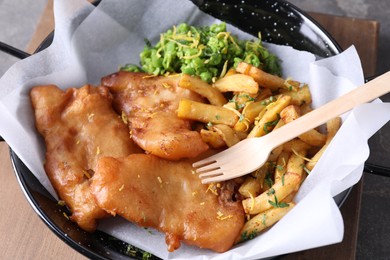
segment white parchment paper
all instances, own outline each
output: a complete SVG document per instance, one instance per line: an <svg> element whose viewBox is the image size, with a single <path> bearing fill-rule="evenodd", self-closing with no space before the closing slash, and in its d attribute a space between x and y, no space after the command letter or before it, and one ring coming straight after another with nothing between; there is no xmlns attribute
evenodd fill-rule
<svg viewBox="0 0 390 260"><path fill-rule="evenodd" d="M0 80L0 134L47 189L56 197L43 169L44 155L44 145L34 126L34 118L28 95L32 85L55 84L64 89L70 87L79 87L87 83L98 84L101 77L116 71L119 65L130 63L138 63L138 56L144 45L144 37L155 43L159 38L159 34L175 24L185 22L196 25L206 25L219 21L199 11L190 1L168 1L103 0L97 8L84 0L54 0L55 20L55 34L53 43L49 48L22 61L11 67ZM268 231L256 238L233 248L228 252L221 254L184 245L174 253L167 252L163 234L156 231L150 233L120 218L105 220L99 225L100 229L119 238L165 259L187 259L191 258L204 259L258 259L340 242L343 237L343 222L342 217L333 197L352 186L361 178L363 165L369 154L368 138L384 125L390 118L390 104L378 102L362 105L343 117L344 121L342 127L317 165L304 183L296 197L297 205L290 213ZM313 100L313 105L317 107L362 84L364 80L359 58L353 46L341 54L334 57L316 61L314 55L283 46L266 45L283 60L284 77L289 77L310 84ZM228 29L238 33L244 37L249 36L230 26Z"/></svg>

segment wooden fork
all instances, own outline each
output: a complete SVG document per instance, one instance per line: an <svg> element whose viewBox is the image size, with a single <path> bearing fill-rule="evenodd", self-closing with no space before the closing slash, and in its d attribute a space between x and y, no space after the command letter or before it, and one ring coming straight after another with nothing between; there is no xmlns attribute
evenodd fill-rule
<svg viewBox="0 0 390 260"><path fill-rule="evenodd" d="M284 126L273 131L262 137L258 137L245 139L237 144L219 153L195 163L193 165L201 179L202 183L218 182L235 178L250 173L261 167L267 160L271 151L278 146L326 122L331 119L344 113L359 105L373 100L389 92L390 92L390 71L328 103L316 109Z"/></svg>

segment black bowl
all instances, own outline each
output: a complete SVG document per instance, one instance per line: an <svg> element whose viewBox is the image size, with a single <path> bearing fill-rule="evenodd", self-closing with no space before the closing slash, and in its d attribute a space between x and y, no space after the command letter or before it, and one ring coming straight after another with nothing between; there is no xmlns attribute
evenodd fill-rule
<svg viewBox="0 0 390 260"><path fill-rule="evenodd" d="M233 25L255 36L261 31L263 41L291 46L297 49L309 51L319 57L328 57L340 53L341 49L332 37L317 23L305 13L293 5L285 1L231 0L192 0L202 11ZM51 196L11 149L11 158L18 181L26 197L33 208L50 229L67 244L87 257L93 259L143 259L143 252L124 242L99 231L88 233L82 230L75 224L64 218L63 214L67 209L58 205L57 201ZM47 48L51 43L54 37L52 32L37 50L37 52ZM335 197L336 202L341 206L350 189Z"/></svg>

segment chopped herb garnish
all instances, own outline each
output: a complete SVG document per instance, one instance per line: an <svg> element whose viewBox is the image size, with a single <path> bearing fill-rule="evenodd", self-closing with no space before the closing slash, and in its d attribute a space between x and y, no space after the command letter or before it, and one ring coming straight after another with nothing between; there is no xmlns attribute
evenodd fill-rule
<svg viewBox="0 0 390 260"><path fill-rule="evenodd" d="M268 171L267 172L264 182L265 180L265 182L268 187L272 187L274 183L272 177L271 173Z"/></svg>
<svg viewBox="0 0 390 260"><path fill-rule="evenodd" d="M271 195L275 194L275 191L272 187L267 193L267 195Z"/></svg>
<svg viewBox="0 0 390 260"><path fill-rule="evenodd" d="M263 226L268 226L266 225L266 221L267 215L266 214L263 214L262 218L262 222Z"/></svg>
<svg viewBox="0 0 390 260"><path fill-rule="evenodd" d="M241 242L247 241L252 239L256 237L257 235L257 233L255 229L254 231L253 231L249 233L248 232L248 231L243 232L241 235Z"/></svg>
<svg viewBox="0 0 390 260"><path fill-rule="evenodd" d="M274 195L274 201L268 200L268 203L272 205L273 207L278 208L284 208L289 206L289 204L284 202L279 202L275 194Z"/></svg>
<svg viewBox="0 0 390 260"><path fill-rule="evenodd" d="M280 120L280 116L281 115L277 114L277 119L276 119L272 121L266 122L263 127L263 129L265 133L269 133L270 132L270 128L274 127L279 121Z"/></svg>
<svg viewBox="0 0 390 260"><path fill-rule="evenodd" d="M244 103L239 105L236 103L236 108L237 110L241 110L245 105Z"/></svg>
<svg viewBox="0 0 390 260"><path fill-rule="evenodd" d="M250 96L251 95L244 93L246 94L239 94L239 97L246 98L247 100L247 102L255 101L255 98Z"/></svg>
<svg viewBox="0 0 390 260"><path fill-rule="evenodd" d="M267 99L262 101L261 104L262 105L269 105L271 103L275 102L277 99L273 96L272 96Z"/></svg>

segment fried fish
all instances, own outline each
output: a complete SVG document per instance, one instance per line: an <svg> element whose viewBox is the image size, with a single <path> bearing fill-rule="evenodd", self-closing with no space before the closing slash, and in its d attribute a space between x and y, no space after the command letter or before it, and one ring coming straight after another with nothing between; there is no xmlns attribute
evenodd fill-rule
<svg viewBox="0 0 390 260"><path fill-rule="evenodd" d="M101 157L98 162L97 171L91 179L91 190L99 206L113 215L117 214L143 227L153 227L164 233L169 252L180 247L180 241L203 248L207 248L219 252L223 252L231 248L244 223L245 216L241 202L232 200L222 200L217 193L217 187L200 184L198 176L194 173L191 160L169 161L152 155L140 154L133 154L123 158Z"/></svg>
<svg viewBox="0 0 390 260"><path fill-rule="evenodd" d="M208 145L204 143L200 135L197 131L192 131L191 121L178 118L176 112L180 99L187 99L201 102L203 98L190 90L184 89L177 86L178 76L153 76L143 73L127 72L121 71L102 78L101 84L109 88L114 97L114 105L118 113L124 113L129 121L129 127L131 131L133 140L148 153L170 160L177 160L183 158L194 158L208 149Z"/></svg>
<svg viewBox="0 0 390 260"><path fill-rule="evenodd" d="M131 141L128 128L112 108L112 98L107 88L103 87L93 87L87 84L79 89L71 88L64 91L53 85L34 87L30 93L32 104L35 111L36 127L46 141L46 154L45 171L59 196L71 210L72 214L70 218L74 221L83 229L89 231L95 230L98 219L109 215L96 204L89 188L89 180L95 171L98 158L105 156L122 157L141 150Z"/></svg>

